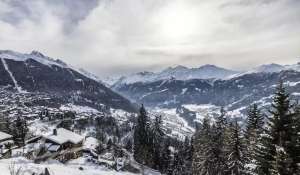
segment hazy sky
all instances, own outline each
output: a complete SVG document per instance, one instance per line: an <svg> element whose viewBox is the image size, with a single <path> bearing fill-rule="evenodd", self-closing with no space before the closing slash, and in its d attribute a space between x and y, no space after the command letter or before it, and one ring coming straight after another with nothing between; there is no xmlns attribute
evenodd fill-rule
<svg viewBox="0 0 300 175"><path fill-rule="evenodd" d="M156 71L169 66L180 65L195 67L205 64L214 64L234 69L246 69L259 64L272 63L290 64L300 61L300 0L0 0L0 49L9 49L21 52L31 52L31 50L38 50L51 57L58 58L77 67L81 67L94 73L101 77L112 75L124 74L146 70L151 71Z"/></svg>

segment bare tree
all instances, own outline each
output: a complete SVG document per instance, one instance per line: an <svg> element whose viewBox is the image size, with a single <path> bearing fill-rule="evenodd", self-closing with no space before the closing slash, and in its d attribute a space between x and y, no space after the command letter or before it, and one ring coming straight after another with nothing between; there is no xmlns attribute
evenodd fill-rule
<svg viewBox="0 0 300 175"><path fill-rule="evenodd" d="M20 167L16 166L15 162L11 162L9 166L9 169L10 175L21 175L22 171L22 167Z"/></svg>

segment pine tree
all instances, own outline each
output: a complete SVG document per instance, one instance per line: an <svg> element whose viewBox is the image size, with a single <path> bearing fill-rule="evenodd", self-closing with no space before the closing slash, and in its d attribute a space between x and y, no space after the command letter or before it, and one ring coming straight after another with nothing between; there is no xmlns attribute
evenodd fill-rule
<svg viewBox="0 0 300 175"><path fill-rule="evenodd" d="M269 131L265 130L262 135L258 138L258 143L255 148L254 153L254 162L256 166L255 167L253 173L259 175L271 175L275 172L272 167L271 164L275 159L275 146L276 145L272 144L272 139L268 133L268 132Z"/></svg>
<svg viewBox="0 0 300 175"><path fill-rule="evenodd" d="M213 172L214 167L212 157L213 159L213 150L211 145L213 141L212 140L212 130L210 125L210 121L208 118L204 118L202 124L202 125L196 132L194 136L193 143L193 148L192 167L193 175L212 175L214 171Z"/></svg>
<svg viewBox="0 0 300 175"><path fill-rule="evenodd" d="M245 139L247 146L247 157L248 163L253 163L254 155L255 154L254 152L255 148L258 143L259 138L263 131L264 122L264 118L257 106L258 105L254 104L249 107L249 108L247 117L245 135Z"/></svg>
<svg viewBox="0 0 300 175"><path fill-rule="evenodd" d="M246 170L245 166L246 162L245 155L245 146L243 140L243 138L241 134L241 130L239 125L237 121L234 124L230 125L229 129L230 129L229 147L228 153L228 168L229 174L234 175L241 175L246 174Z"/></svg>
<svg viewBox="0 0 300 175"><path fill-rule="evenodd" d="M140 113L138 117L134 132L134 156L135 160L144 165L148 165L152 164L152 155L153 151L152 150L152 135L151 131L149 117L148 119L147 113L143 105L142 105L140 109Z"/></svg>
<svg viewBox="0 0 300 175"><path fill-rule="evenodd" d="M220 113L221 113L219 117L217 117L215 126L213 126L212 131L212 139L213 157L213 162L215 169L215 173L218 174L224 174L227 170L226 161L227 149L226 151L227 145L226 140L227 140L229 136L227 116L226 117L226 112L222 106Z"/></svg>
<svg viewBox="0 0 300 175"><path fill-rule="evenodd" d="M284 159L284 157L286 158L289 163L290 166L289 167L290 171L296 174L300 174L300 116L299 105L296 110L294 110L292 114L289 114L289 117L292 121L285 125L289 125L290 129L291 129L289 133L289 137L285 142L285 151L287 151L282 153L279 155L283 158L280 159Z"/></svg>
<svg viewBox="0 0 300 175"><path fill-rule="evenodd" d="M161 116L156 116L152 131L153 135L153 161L154 167L152 168L156 169L161 170L161 150L163 138L165 134L164 133L162 127L162 120Z"/></svg>
<svg viewBox="0 0 300 175"><path fill-rule="evenodd" d="M286 91L281 82L277 88L273 101L272 106L272 110L270 110L271 115L272 115L269 119L267 128L261 139L259 146L256 150L257 172L259 174L279 174L283 175L287 174L295 174L299 172L296 158L297 154L295 146L296 144L297 133L295 131L296 126L291 113L291 106L289 96Z"/></svg>

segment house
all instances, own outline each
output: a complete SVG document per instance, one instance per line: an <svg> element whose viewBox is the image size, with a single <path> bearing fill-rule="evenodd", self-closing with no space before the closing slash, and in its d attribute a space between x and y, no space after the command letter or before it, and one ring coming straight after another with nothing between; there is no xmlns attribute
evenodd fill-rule
<svg viewBox="0 0 300 175"><path fill-rule="evenodd" d="M66 129L62 128L57 128L59 129L54 129L52 133L48 135L44 136L39 136L31 139L27 141L28 144L32 143L36 143L38 142L43 145L44 145L47 151L52 152L59 152L59 151L68 149L77 148L81 147L83 143L84 137L80 135Z"/></svg>
<svg viewBox="0 0 300 175"><path fill-rule="evenodd" d="M10 156L11 151L10 149L14 142L13 141L13 136L11 135L0 131L0 158L6 158Z"/></svg>
<svg viewBox="0 0 300 175"><path fill-rule="evenodd" d="M49 151L55 151L58 149L65 150L63 149L72 148L81 147L83 143L84 137L71 131L67 130L63 128L57 128L59 129L54 129L52 134L44 137L45 139L45 143L52 144L48 148Z"/></svg>

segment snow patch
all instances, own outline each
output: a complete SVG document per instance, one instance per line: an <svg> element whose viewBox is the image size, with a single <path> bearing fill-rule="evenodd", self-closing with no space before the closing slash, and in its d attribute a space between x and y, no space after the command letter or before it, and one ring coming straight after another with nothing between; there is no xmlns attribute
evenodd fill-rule
<svg viewBox="0 0 300 175"><path fill-rule="evenodd" d="M3 59L5 58L1 58L1 60L3 64L5 69L11 78L13 82L15 87L19 93L28 93L26 91L22 90L22 89L18 84L16 80L11 71L10 71L8 66L5 60Z"/></svg>
<svg viewBox="0 0 300 175"><path fill-rule="evenodd" d="M80 106L72 104L68 104L66 105L62 105L60 108L60 110L67 111L73 111L77 113L98 113L99 111L93 108L86 106Z"/></svg>

